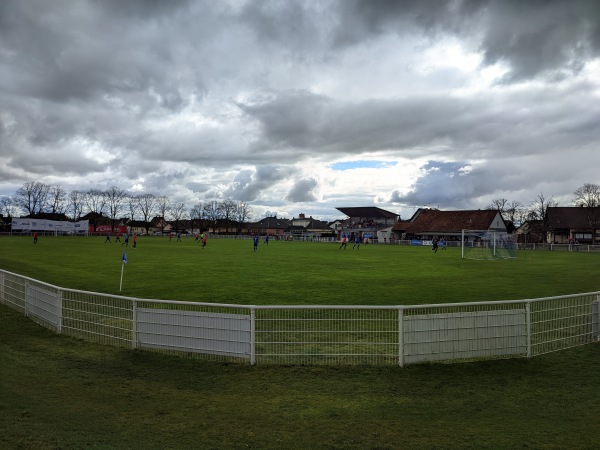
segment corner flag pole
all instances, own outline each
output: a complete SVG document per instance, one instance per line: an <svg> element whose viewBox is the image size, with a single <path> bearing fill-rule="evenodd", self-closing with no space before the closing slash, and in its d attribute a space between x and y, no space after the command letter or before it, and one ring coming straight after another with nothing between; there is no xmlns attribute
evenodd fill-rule
<svg viewBox="0 0 600 450"><path fill-rule="evenodd" d="M124 269L125 264L128 262L126 254L126 252L124 252L122 258L122 267L120 281L120 286L119 291L123 290L122 289L122 285Z"/></svg>

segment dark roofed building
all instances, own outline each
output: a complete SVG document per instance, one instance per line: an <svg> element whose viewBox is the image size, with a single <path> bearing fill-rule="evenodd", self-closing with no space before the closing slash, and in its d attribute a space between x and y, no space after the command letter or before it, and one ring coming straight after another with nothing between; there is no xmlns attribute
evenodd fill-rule
<svg viewBox="0 0 600 450"><path fill-rule="evenodd" d="M321 237L325 236L329 237L335 235L334 229L330 227L328 223L314 218L312 216L306 217L304 213L300 213L298 218L291 219L290 223L291 227L286 232L286 234L291 234L294 236L300 235L304 236Z"/></svg>
<svg viewBox="0 0 600 450"><path fill-rule="evenodd" d="M256 222L248 224L248 229L251 234L255 234L275 236L279 237L283 236L286 230L287 230L291 223L289 220L271 216L262 219Z"/></svg>
<svg viewBox="0 0 600 450"><path fill-rule="evenodd" d="M352 237L356 234L363 238L378 239L380 234L386 236L390 232L393 225L400 219L398 214L375 207L349 207L347 208L335 208L349 217L348 221L344 223L339 234L343 234Z"/></svg>
<svg viewBox="0 0 600 450"><path fill-rule="evenodd" d="M544 228L543 220L528 220L519 226L514 233L516 237L518 243L527 244L534 244L546 242L546 234Z"/></svg>
<svg viewBox="0 0 600 450"><path fill-rule="evenodd" d="M385 227L393 225L398 219L399 215L382 209L377 207L349 207L345 208L335 208L349 217L351 221L355 223L367 220L371 220L380 224Z"/></svg>
<svg viewBox="0 0 600 450"><path fill-rule="evenodd" d="M547 236L548 242L559 243L566 243L571 239L578 241L581 243L592 244L600 241L600 207L593 208L585 207L548 207L546 210L546 215L544 219L544 226L547 231Z"/></svg>

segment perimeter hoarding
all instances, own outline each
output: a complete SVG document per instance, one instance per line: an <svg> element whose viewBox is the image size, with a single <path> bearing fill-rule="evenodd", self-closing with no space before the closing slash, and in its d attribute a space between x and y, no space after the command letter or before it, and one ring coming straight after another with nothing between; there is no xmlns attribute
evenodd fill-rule
<svg viewBox="0 0 600 450"><path fill-rule="evenodd" d="M11 227L12 231L32 231L55 232L79 234L88 234L89 220L84 220L76 222L58 221L43 219L19 218L13 218L12 220Z"/></svg>

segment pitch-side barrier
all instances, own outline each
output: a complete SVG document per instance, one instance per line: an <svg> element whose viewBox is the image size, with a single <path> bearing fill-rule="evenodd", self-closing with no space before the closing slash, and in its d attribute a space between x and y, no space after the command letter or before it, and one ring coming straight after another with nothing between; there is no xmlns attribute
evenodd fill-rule
<svg viewBox="0 0 600 450"><path fill-rule="evenodd" d="M521 300L423 305L367 306L304 305L300 306L217 304L134 298L62 288L0 269L0 302L54 332L106 345L253 364L397 365L401 367L411 364L441 361L466 361L486 359L530 357L596 342L600 339L600 292Z"/></svg>

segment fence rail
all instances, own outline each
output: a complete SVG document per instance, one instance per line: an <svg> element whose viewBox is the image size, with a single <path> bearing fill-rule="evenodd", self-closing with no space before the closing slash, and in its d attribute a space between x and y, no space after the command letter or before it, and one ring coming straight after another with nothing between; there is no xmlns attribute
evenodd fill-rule
<svg viewBox="0 0 600 450"><path fill-rule="evenodd" d="M0 269L0 303L18 311L41 325L59 333L107 345L255 364L405 365L425 362L530 357L600 341L600 292L524 300L423 305L373 306L266 306L201 303L133 298L62 288Z"/></svg>

